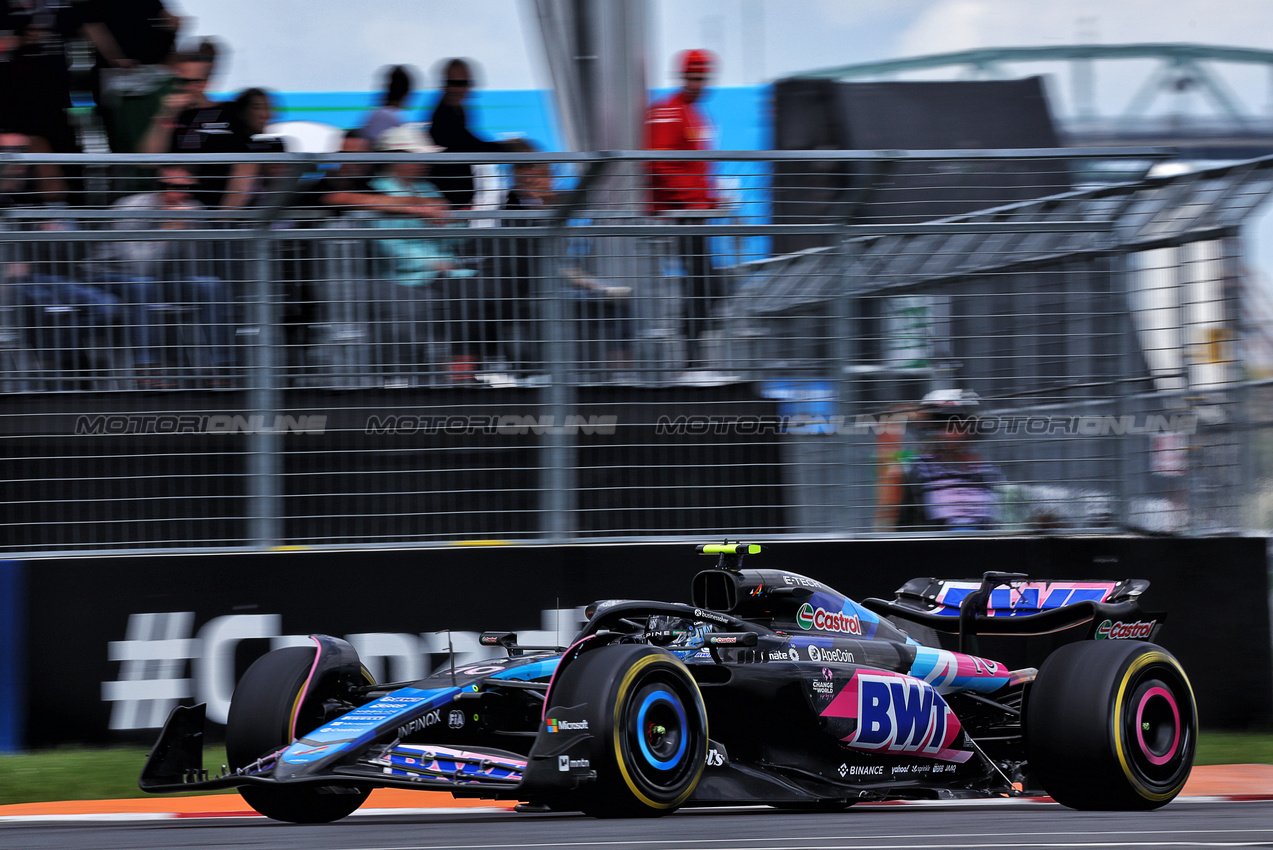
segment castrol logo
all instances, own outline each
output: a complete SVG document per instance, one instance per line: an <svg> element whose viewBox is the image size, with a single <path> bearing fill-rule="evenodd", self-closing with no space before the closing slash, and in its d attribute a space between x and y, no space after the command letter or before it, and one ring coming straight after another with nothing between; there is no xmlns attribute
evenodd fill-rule
<svg viewBox="0 0 1273 850"><path fill-rule="evenodd" d="M841 612L830 612L820 607L815 609L809 603L805 603L797 612L796 621L800 628L806 630L813 629L837 632L858 636L862 634L859 617L855 615L847 615Z"/></svg>
<svg viewBox="0 0 1273 850"><path fill-rule="evenodd" d="M1157 621L1127 623L1105 620L1096 629L1095 639L1122 640L1148 639Z"/></svg>

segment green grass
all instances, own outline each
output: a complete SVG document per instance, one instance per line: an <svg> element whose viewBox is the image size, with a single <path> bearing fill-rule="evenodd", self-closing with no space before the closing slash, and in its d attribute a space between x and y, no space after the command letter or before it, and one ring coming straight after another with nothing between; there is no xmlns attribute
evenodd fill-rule
<svg viewBox="0 0 1273 850"><path fill-rule="evenodd" d="M113 799L147 796L138 788L137 781L150 747L136 746L105 748L59 748L12 755L0 755L0 805L64 800ZM224 749L209 747L204 754L204 766L215 776L224 760Z"/></svg>
<svg viewBox="0 0 1273 850"><path fill-rule="evenodd" d="M0 755L0 805L19 803L80 799L114 799L146 796L138 789L137 779L148 752L145 746L104 748L61 748L15 755ZM1203 732L1200 737L1196 764L1273 763L1273 733ZM215 775L224 761L223 749L209 747L204 759L204 766Z"/></svg>
<svg viewBox="0 0 1273 850"><path fill-rule="evenodd" d="M1261 732L1209 732L1205 731L1200 734L1198 751L1195 763L1204 765L1221 764L1273 764L1273 733Z"/></svg>

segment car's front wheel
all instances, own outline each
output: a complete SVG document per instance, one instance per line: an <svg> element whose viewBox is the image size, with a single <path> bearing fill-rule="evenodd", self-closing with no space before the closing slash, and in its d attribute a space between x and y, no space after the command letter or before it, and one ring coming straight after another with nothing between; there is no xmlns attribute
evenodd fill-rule
<svg viewBox="0 0 1273 850"><path fill-rule="evenodd" d="M325 704L338 682L330 677L327 681L309 682L316 650L310 647L288 647L267 653L251 665L237 685L232 698L227 721L225 740L228 765L233 769L241 768L291 743L295 739L326 721ZM295 787L252 785L239 788L240 795L257 812L273 819L297 823L326 823L345 817L357 809L366 799L369 789L342 785L307 785Z"/></svg>
<svg viewBox="0 0 1273 850"><path fill-rule="evenodd" d="M1171 654L1157 645L1128 641L1084 641L1064 646L1045 660L1028 695L1026 707L1026 741L1030 767L1050 796L1068 807L1090 810L1148 810L1167 804L1181 792L1192 768L1197 738L1197 713L1193 694L1185 672Z"/></svg>
<svg viewBox="0 0 1273 850"><path fill-rule="evenodd" d="M586 718L593 733L589 758L598 775L595 785L582 791L575 804L586 813L598 817L644 817L664 815L676 810L690 797L704 770L708 741L707 714L698 686L683 663L671 653L648 645L614 645L587 652L564 668L551 694L551 706L585 706Z"/></svg>

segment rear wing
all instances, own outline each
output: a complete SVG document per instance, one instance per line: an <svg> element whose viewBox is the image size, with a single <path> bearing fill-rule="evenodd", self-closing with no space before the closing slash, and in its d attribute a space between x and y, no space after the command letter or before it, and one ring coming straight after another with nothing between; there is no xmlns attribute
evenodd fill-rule
<svg viewBox="0 0 1273 850"><path fill-rule="evenodd" d="M988 572L980 580L921 578L911 580L898 589L893 600L867 599L861 604L875 613L923 625L941 633L959 634L961 650L971 637L979 634L1021 636L1043 635L1087 625L1087 639L1132 639L1153 641L1167 615L1142 611L1139 599L1150 583L1144 579L1108 580L1059 580L1031 581L1025 574Z"/></svg>

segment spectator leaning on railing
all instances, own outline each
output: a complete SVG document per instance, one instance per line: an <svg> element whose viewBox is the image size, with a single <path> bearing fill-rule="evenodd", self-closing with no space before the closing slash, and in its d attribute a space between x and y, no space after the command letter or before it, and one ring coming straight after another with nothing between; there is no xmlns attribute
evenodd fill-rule
<svg viewBox="0 0 1273 850"><path fill-rule="evenodd" d="M381 260L382 272L369 283L375 324L380 333L385 365L400 374L392 380L409 380L401 371L414 372L426 361L426 343L430 338L430 324L436 300L443 296L440 287L444 281L466 279L476 274L473 270L459 267L450 239L423 238L375 239L373 245ZM407 199L412 206L422 197L436 204L425 217L435 224L445 224L450 216L439 194L427 178L428 165L410 161L390 161L370 183L370 188L378 195ZM414 154L438 151L418 125L408 124L389 129L376 140L375 147L380 152ZM374 219L375 225L394 228L423 226L424 222L419 217L394 215Z"/></svg>
<svg viewBox="0 0 1273 850"><path fill-rule="evenodd" d="M91 281L122 299L130 313L139 383L143 389L167 389L175 384L161 374L155 335L157 331L155 312L162 305L188 305L193 309L204 337L211 373L203 379L210 388L225 388L232 383L228 371L232 364L232 330L229 318L232 303L228 286L220 277L196 273L200 270L191 253L192 243L176 236L191 223L189 214L202 208L191 196L196 181L187 169L177 166L160 167L154 191L127 196L111 206L120 216L112 221L113 230L160 230L173 232L172 240L112 241L101 243L87 268ZM137 213L164 213L165 217L132 217Z"/></svg>

